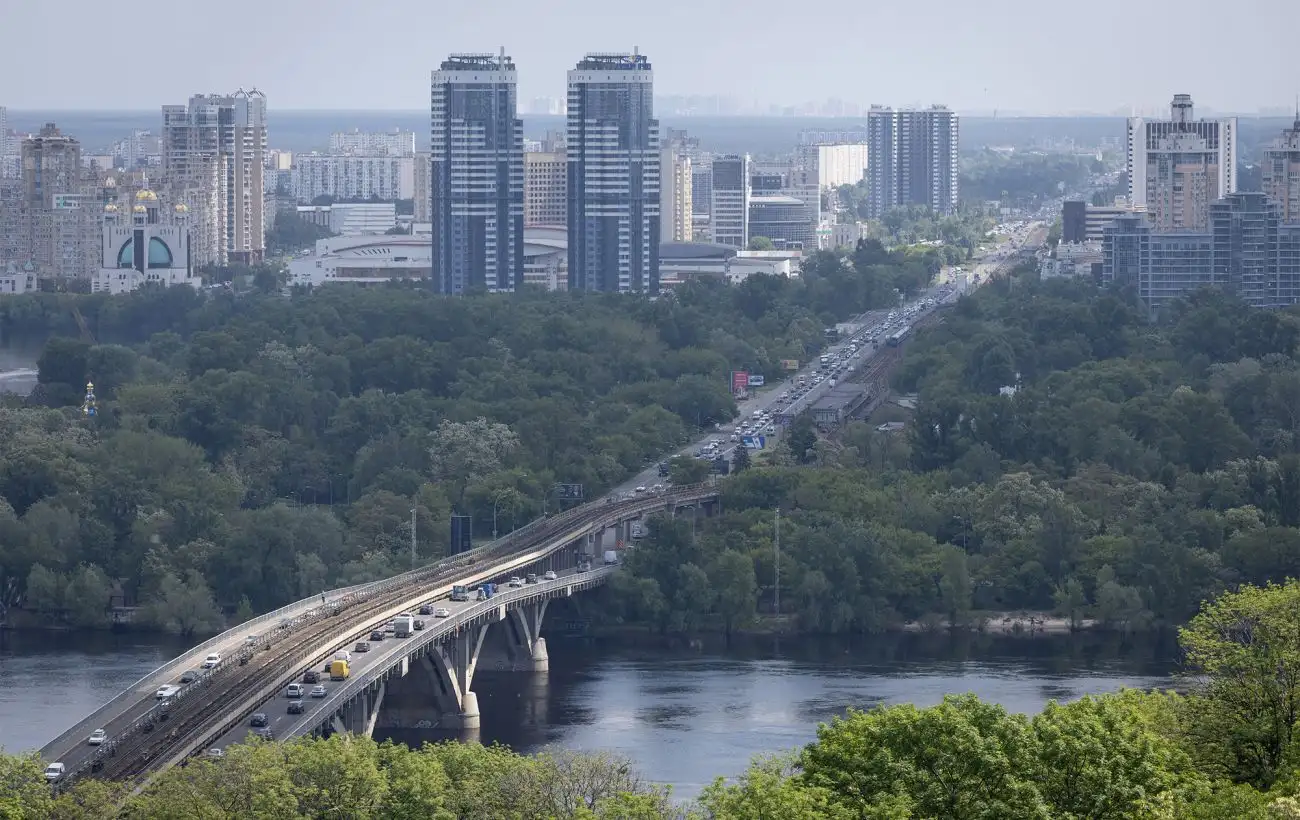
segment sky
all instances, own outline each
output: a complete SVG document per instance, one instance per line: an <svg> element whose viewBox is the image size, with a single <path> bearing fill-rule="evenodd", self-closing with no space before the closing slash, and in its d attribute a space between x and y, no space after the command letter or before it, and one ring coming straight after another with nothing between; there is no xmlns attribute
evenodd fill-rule
<svg viewBox="0 0 1300 820"><path fill-rule="evenodd" d="M442 0L134 0L128 5L87 0L0 0L5 34L0 52L0 104L15 109L143 110L183 102L193 94L259 87L273 109L415 110L428 108L429 73L449 52L495 52L503 45L518 65L520 110L536 97L564 97L566 72L587 51L629 51L635 46L651 58L657 95L726 95L745 105L794 104L833 97L856 103L901 106L943 103L959 111L1035 113L1154 113L1166 110L1173 93L1190 93L1199 108L1245 113L1293 106L1300 86L1292 38L1300 26L1299 0L1182 0L1178 2L975 0L655 0L651 2L572 0L485 0L467 3Z"/></svg>

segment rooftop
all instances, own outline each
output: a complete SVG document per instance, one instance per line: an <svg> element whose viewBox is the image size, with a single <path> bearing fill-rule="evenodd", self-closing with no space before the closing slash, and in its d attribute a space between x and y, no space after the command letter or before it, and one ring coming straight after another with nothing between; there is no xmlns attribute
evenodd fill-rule
<svg viewBox="0 0 1300 820"><path fill-rule="evenodd" d="M660 260L705 259L717 259L724 260L735 256L738 250L732 246L703 242L665 242L660 245Z"/></svg>

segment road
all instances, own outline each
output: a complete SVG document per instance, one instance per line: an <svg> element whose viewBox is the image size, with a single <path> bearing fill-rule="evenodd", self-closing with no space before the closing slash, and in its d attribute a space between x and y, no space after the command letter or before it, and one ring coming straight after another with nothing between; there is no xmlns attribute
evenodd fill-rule
<svg viewBox="0 0 1300 820"><path fill-rule="evenodd" d="M261 705L257 711L268 715L268 726L276 739L283 739L306 732L320 724L324 716L317 713L326 698L301 697L306 712L299 715L288 715L289 698L282 693ZM355 677L370 669L392 665L409 651L408 646L412 639L397 638L390 634L384 640L371 643L370 652L360 653L353 651L356 638L335 649L346 649L351 652L350 674ZM442 607L450 611L451 618L439 619L432 616L417 616L426 622L426 631L454 619L455 615L474 605L477 601L453 602L447 598L431 598L423 603L435 608ZM254 730L247 720L211 744L212 748L221 748L242 741ZM563 586L577 574L575 570L571 569L557 573L557 580L540 582L534 586L540 589ZM358 624L355 633L366 641L370 632L381 627L381 623ZM326 689L326 697L336 688L345 684L330 681L328 674L322 672L320 682ZM314 685L303 685L309 693ZM315 667L319 672L323 669L322 665ZM418 611L418 604L411 612Z"/></svg>

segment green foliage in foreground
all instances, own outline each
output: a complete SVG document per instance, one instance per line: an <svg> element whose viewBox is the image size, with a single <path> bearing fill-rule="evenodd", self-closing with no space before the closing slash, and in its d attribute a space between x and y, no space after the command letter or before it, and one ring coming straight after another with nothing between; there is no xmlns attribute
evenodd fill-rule
<svg viewBox="0 0 1300 820"><path fill-rule="evenodd" d="M163 774L141 795L128 798L113 784L82 781L55 798L43 784L39 759L0 757L0 817L27 820L90 818L443 818L679 820L922 820L1262 820L1300 817L1300 750L1292 733L1300 697L1300 581L1260 588L1248 587L1207 604L1181 636L1196 683L1188 695L1128 691L1049 706L1033 717L1012 714L970 695L949 697L929 709L903 705L853 711L818 728L817 740L791 755L759 758L734 781L716 780L691 806L674 805L668 792L639 779L627 761L600 754L548 753L524 758L498 746L429 744L417 751L349 736L230 747L224 761L197 760Z"/></svg>

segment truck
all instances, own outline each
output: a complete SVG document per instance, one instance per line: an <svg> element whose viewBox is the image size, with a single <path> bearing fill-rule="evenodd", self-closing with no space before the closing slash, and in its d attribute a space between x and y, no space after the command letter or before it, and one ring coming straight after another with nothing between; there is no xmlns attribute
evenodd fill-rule
<svg viewBox="0 0 1300 820"><path fill-rule="evenodd" d="M414 618L410 615L401 615L396 618L395 629L395 636L398 638L406 638L411 636L414 631Z"/></svg>
<svg viewBox="0 0 1300 820"><path fill-rule="evenodd" d="M494 583L483 583L478 589L478 600L486 600L491 598L495 595L496 587Z"/></svg>
<svg viewBox="0 0 1300 820"><path fill-rule="evenodd" d="M819 361L821 368L826 368L829 364L830 359L828 355L821 355Z"/></svg>
<svg viewBox="0 0 1300 820"><path fill-rule="evenodd" d="M345 660L337 659L330 664L330 677L332 681L344 681L350 676L349 662Z"/></svg>
<svg viewBox="0 0 1300 820"><path fill-rule="evenodd" d="M614 550L606 550L604 553L604 561L605 565L613 565L618 563L618 553Z"/></svg>
<svg viewBox="0 0 1300 820"><path fill-rule="evenodd" d="M468 587L463 585L454 585L449 600L457 602L465 602L470 600Z"/></svg>

